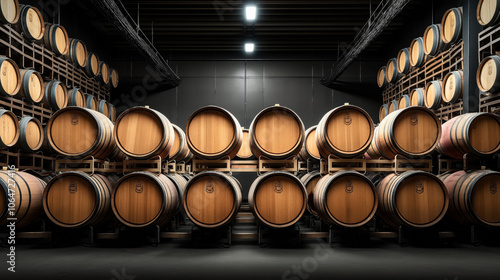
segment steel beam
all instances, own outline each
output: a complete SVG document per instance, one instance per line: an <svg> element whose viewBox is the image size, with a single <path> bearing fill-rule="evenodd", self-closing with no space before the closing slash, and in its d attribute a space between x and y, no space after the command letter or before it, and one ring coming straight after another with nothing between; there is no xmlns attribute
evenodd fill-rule
<svg viewBox="0 0 500 280"><path fill-rule="evenodd" d="M462 31L464 44L463 57L464 55L463 64L463 77L464 81L463 100L464 113L474 112L478 112L479 108L479 89L476 80L476 75L478 68L478 35L482 28L477 20L476 11L479 0L470 0L468 1L464 1L463 10L463 26Z"/></svg>

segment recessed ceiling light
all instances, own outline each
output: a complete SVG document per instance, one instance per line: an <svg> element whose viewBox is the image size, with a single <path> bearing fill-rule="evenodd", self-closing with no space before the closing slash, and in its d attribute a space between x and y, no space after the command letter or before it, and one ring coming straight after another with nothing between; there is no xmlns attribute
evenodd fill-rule
<svg viewBox="0 0 500 280"><path fill-rule="evenodd" d="M250 53L254 51L255 47L254 43L245 43L245 52Z"/></svg>
<svg viewBox="0 0 500 280"><path fill-rule="evenodd" d="M245 8L245 10L246 20L251 21L255 20L257 15L257 9L255 5L247 5Z"/></svg>

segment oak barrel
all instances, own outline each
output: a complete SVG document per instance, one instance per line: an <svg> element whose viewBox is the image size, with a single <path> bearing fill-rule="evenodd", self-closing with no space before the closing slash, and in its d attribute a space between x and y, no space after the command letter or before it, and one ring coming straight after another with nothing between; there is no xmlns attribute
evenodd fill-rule
<svg viewBox="0 0 500 280"><path fill-rule="evenodd" d="M396 82L399 78L399 73L397 67L397 60L396 58L392 58L387 62L386 69L386 80L388 83L392 83Z"/></svg>
<svg viewBox="0 0 500 280"><path fill-rule="evenodd" d="M385 158L392 159L397 155L401 155L407 157L421 157L429 154L434 150L438 143L441 136L441 125L439 120L435 114L427 108L412 106L407 108L393 112L383 119L379 126L376 134L374 135L377 146L380 152Z"/></svg>
<svg viewBox="0 0 500 280"><path fill-rule="evenodd" d="M373 135L374 126L371 118L368 113L359 107L351 105L344 105L333 109L324 115L317 126L316 133L316 142L320 153L323 158L327 158L331 155L342 158L352 158L363 154L369 146Z"/></svg>
<svg viewBox="0 0 500 280"><path fill-rule="evenodd" d="M379 122L383 120L388 113L388 106L389 108L388 104L383 104L379 109Z"/></svg>
<svg viewBox="0 0 500 280"><path fill-rule="evenodd" d="M20 17L18 21L14 26L15 29L21 33L27 39L31 41L38 41L42 39L44 35L45 28L45 24L42 15L39 10L35 7L28 5L24 5L20 4Z"/></svg>
<svg viewBox="0 0 500 280"><path fill-rule="evenodd" d="M441 31L440 35L442 40L445 44L451 44L457 42L462 36L463 14L462 7L455 7L457 8L452 8L446 11L442 19L441 24Z"/></svg>
<svg viewBox="0 0 500 280"><path fill-rule="evenodd" d="M407 48L403 48L398 52L397 59L397 69L400 74L405 74L409 72L410 68L409 49Z"/></svg>
<svg viewBox="0 0 500 280"><path fill-rule="evenodd" d="M43 38L43 42L46 48L50 49L57 55L62 56L66 55L69 50L69 40L68 35L66 29L62 25L49 23L45 23L45 29Z"/></svg>
<svg viewBox="0 0 500 280"><path fill-rule="evenodd" d="M43 211L42 204L42 196L46 183L37 177L25 172L0 171L0 226L4 226L9 222L7 218L18 218L15 222L15 227L24 227L35 221L42 216ZM10 188L12 190L14 201L10 203L9 190ZM8 208L13 208L14 215L12 216Z"/></svg>
<svg viewBox="0 0 500 280"><path fill-rule="evenodd" d="M88 54L87 48L85 44L82 40L71 38L69 40L69 49L65 57L70 61L77 66L81 68L83 68L86 66Z"/></svg>
<svg viewBox="0 0 500 280"><path fill-rule="evenodd" d="M241 186L238 180L230 175L214 171L206 171L197 174L188 181L184 192L183 201L183 205L187 215L192 222L196 225L203 228L212 228L221 227L229 224L235 219L241 205L242 197Z"/></svg>
<svg viewBox="0 0 500 280"><path fill-rule="evenodd" d="M131 158L140 159L148 159L160 156L162 160L167 158L170 151L174 143L174 130L169 120L161 112L145 107L133 107L123 112L116 121L114 131L116 139L117 145L122 152Z"/></svg>
<svg viewBox="0 0 500 280"><path fill-rule="evenodd" d="M444 181L449 195L450 205L448 212L448 216L459 224L468 225L476 224L488 226L500 226L500 196L498 192L498 187L500 184L500 173L496 171L486 170L477 170L470 172L458 171L446 177Z"/></svg>
<svg viewBox="0 0 500 280"><path fill-rule="evenodd" d="M384 87L387 83L386 76L386 66L383 66L378 70L377 75L377 84L380 88Z"/></svg>
<svg viewBox="0 0 500 280"><path fill-rule="evenodd" d="M82 107L86 107L86 97L84 92L79 88L72 88L68 93L68 106L75 106Z"/></svg>
<svg viewBox="0 0 500 280"><path fill-rule="evenodd" d="M443 86L443 82L440 80L436 80L434 81L428 82L425 87L424 102L426 107L429 109L435 110L439 108L443 102L442 98Z"/></svg>
<svg viewBox="0 0 500 280"><path fill-rule="evenodd" d="M115 140L113 133L113 124L107 117L100 113L86 108L78 107L68 107L55 112L49 120L47 127L47 135L51 148L58 153L69 158L80 159L89 156L99 159L106 159L113 151L116 147Z"/></svg>
<svg viewBox="0 0 500 280"><path fill-rule="evenodd" d="M423 40L422 36L417 38L413 39L410 45L409 50L409 55L410 65L414 67L418 67L422 66L425 60L425 54L424 49Z"/></svg>
<svg viewBox="0 0 500 280"><path fill-rule="evenodd" d="M20 132L19 123L17 118L15 114L10 111L4 109L0 109L0 148L8 148L12 147L17 143L20 136Z"/></svg>
<svg viewBox="0 0 500 280"><path fill-rule="evenodd" d="M313 197L313 193L316 186L318 182L321 178L321 176L320 172L316 171L312 171L312 172L307 173L301 177L300 178L301 181L306 189L308 203L307 201L307 209L310 213L314 215L318 215L318 214L314 207Z"/></svg>
<svg viewBox="0 0 500 280"><path fill-rule="evenodd" d="M445 103L454 103L458 101L463 95L463 73L461 69L457 71L453 71L449 73L444 77L443 81L442 98Z"/></svg>
<svg viewBox="0 0 500 280"><path fill-rule="evenodd" d="M97 98L93 95L89 94L85 94L85 107L92 110L97 111L98 111L99 104Z"/></svg>
<svg viewBox="0 0 500 280"><path fill-rule="evenodd" d="M379 133L376 131L380 128L379 127L378 125L374 130L374 137L373 136L369 147L365 153L365 158L370 159L378 159L383 157L383 156L379 149L377 145L376 137L375 136Z"/></svg>
<svg viewBox="0 0 500 280"><path fill-rule="evenodd" d="M107 117L109 118L109 103L105 100L103 99L98 102L98 111L103 114Z"/></svg>
<svg viewBox="0 0 500 280"><path fill-rule="evenodd" d="M449 203L448 195L445 186L441 180L431 173L420 171L407 171L399 175L393 173L386 176L377 186L377 191L379 203L379 214L386 223L393 227L404 226L419 228L429 227L439 222L445 215L447 211Z"/></svg>
<svg viewBox="0 0 500 280"><path fill-rule="evenodd" d="M427 55L436 56L436 55L447 47L447 45L442 41L440 33L441 31L441 25L439 24L432 24L425 29L423 37L423 41L424 53Z"/></svg>
<svg viewBox="0 0 500 280"><path fill-rule="evenodd" d="M103 175L97 174L90 175L82 172L70 171L55 176L47 185L43 194L43 208L48 218L55 224L61 227L68 228L75 228L101 224L106 221L111 217L111 194L113 190L113 185L112 181Z"/></svg>
<svg viewBox="0 0 500 280"><path fill-rule="evenodd" d="M266 173L256 178L250 188L248 195L249 206L255 217L261 223L272 228L283 228L291 226L298 222L304 213L307 207L307 193L304 185L298 177L290 173L281 171L275 171Z"/></svg>
<svg viewBox="0 0 500 280"><path fill-rule="evenodd" d="M20 15L20 6L18 0L3 0L1 1L0 10L0 22L6 24L14 24L18 22Z"/></svg>
<svg viewBox="0 0 500 280"><path fill-rule="evenodd" d="M111 103L109 104L110 116L110 120L113 122L117 121L116 120L116 107Z"/></svg>
<svg viewBox="0 0 500 280"><path fill-rule="evenodd" d="M117 219L126 226L138 228L153 225L163 226L169 221L178 210L180 202L180 196L176 186L173 181L163 174L155 174L148 172L134 172L125 175L118 181L113 191L111 199L112 209Z"/></svg>
<svg viewBox="0 0 500 280"><path fill-rule="evenodd" d="M396 99L393 100L388 103L388 114L389 114L397 110L398 110L398 100L394 100Z"/></svg>
<svg viewBox="0 0 500 280"><path fill-rule="evenodd" d="M478 68L476 79L477 84L480 90L484 92L494 93L500 91L500 57L497 55L489 56L482 60Z"/></svg>
<svg viewBox="0 0 500 280"><path fill-rule="evenodd" d="M39 120L33 117L29 116L24 116L19 122L20 134L19 139L16 145L24 151L27 152L33 152L38 151L41 147L43 143L44 139L44 131L42 126Z"/></svg>
<svg viewBox="0 0 500 280"><path fill-rule="evenodd" d="M0 56L0 93L7 96L15 96L19 91L21 87L21 80L20 71L17 65L13 60L9 58L4 56Z"/></svg>
<svg viewBox="0 0 500 280"><path fill-rule="evenodd" d="M110 69L107 63L103 61L101 61L99 67L98 81L102 84L107 86L108 84L109 86L110 78Z"/></svg>
<svg viewBox="0 0 500 280"><path fill-rule="evenodd" d="M90 78L98 76L100 72L100 60L96 53L90 52L89 51L86 60L86 64L84 68L83 68L85 72Z"/></svg>
<svg viewBox="0 0 500 280"><path fill-rule="evenodd" d="M373 183L363 174L353 171L341 171L324 176L318 181L313 193L314 208L318 213L322 220L329 225L338 225L344 227L359 227L370 221L375 214L378 206L377 195Z"/></svg>
<svg viewBox="0 0 500 280"><path fill-rule="evenodd" d="M109 71L110 73L110 84L112 88L117 88L119 83L119 78L118 71L116 69L112 68L111 67Z"/></svg>
<svg viewBox="0 0 500 280"><path fill-rule="evenodd" d="M187 158L188 158L190 151L188 145L187 146L186 136L183 130L178 126L174 124L172 124L172 125L174 132L174 140L173 145L169 152L169 161L173 161L180 162Z"/></svg>
<svg viewBox="0 0 500 280"><path fill-rule="evenodd" d="M442 133L437 150L440 153L456 159L462 159L466 153L478 156L483 156L495 154L500 148L500 118L494 114L488 113L468 113L453 118L446 122L442 126Z"/></svg>
<svg viewBox="0 0 500 280"><path fill-rule="evenodd" d="M188 145L192 153L199 158L208 159L218 159L226 157L232 158L236 155L242 144L242 132L241 127L237 119L229 111L217 106L209 105L199 109L192 114L188 120L185 132Z"/></svg>
<svg viewBox="0 0 500 280"><path fill-rule="evenodd" d="M410 97L410 106L425 106L425 89L423 88L415 88L411 90Z"/></svg>
<svg viewBox="0 0 500 280"><path fill-rule="evenodd" d="M63 108L67 107L68 98L68 94L66 86L59 81L53 80L46 83L45 88L44 97L42 100L44 104L56 111Z"/></svg>
<svg viewBox="0 0 500 280"><path fill-rule="evenodd" d="M408 107L411 106L410 97L409 95L405 94L404 96L403 94L399 100L398 105L398 109L403 109Z"/></svg>
<svg viewBox="0 0 500 280"><path fill-rule="evenodd" d="M316 160L320 160L321 155L320 155L316 142L316 130L317 126L315 125L306 130L305 135L306 135L305 142L299 154L299 156L302 160L306 161L309 159Z"/></svg>
<svg viewBox="0 0 500 280"><path fill-rule="evenodd" d="M39 103L43 100L44 96L45 88L44 82L42 76L37 71L30 69L21 69L20 71L21 85L20 89L17 95L18 98L25 98L26 102L33 103Z"/></svg>
<svg viewBox="0 0 500 280"><path fill-rule="evenodd" d="M243 135L242 140L242 144L239 150L236 155L236 157L243 159L247 159L252 157L253 156L252 152L250 148L250 137L249 130L247 129L242 129L242 133Z"/></svg>
<svg viewBox="0 0 500 280"><path fill-rule="evenodd" d="M476 16L477 14L477 19L480 24L484 26L490 26L494 25L499 22L500 16L500 3L496 0L479 0L478 2L477 11Z"/></svg>

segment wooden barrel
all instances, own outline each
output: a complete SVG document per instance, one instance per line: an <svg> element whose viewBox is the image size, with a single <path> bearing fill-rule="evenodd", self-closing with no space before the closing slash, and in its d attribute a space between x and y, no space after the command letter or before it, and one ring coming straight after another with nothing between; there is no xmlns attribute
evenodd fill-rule
<svg viewBox="0 0 500 280"><path fill-rule="evenodd" d="M174 143L174 130L172 125L168 119L161 113L147 107L133 107L123 112L116 121L114 131L118 148L129 157L137 159L148 159L160 156L162 160L166 159Z"/></svg>
<svg viewBox="0 0 500 280"><path fill-rule="evenodd" d="M103 175L97 174L90 175L82 172L70 171L55 176L47 185L43 194L43 208L48 218L55 224L61 227L68 228L75 228L101 224L106 221L111 217L111 194L113 190L113 182Z"/></svg>
<svg viewBox="0 0 500 280"><path fill-rule="evenodd" d="M500 196L498 193L498 187L500 184L500 173L496 171L486 170L477 170L472 172L458 171L448 176L444 179L444 183L447 189L450 201L448 216L458 223L465 225L477 224L487 226L500 226Z"/></svg>
<svg viewBox="0 0 500 280"><path fill-rule="evenodd" d="M17 143L20 136L20 132L19 123L17 118L15 114L10 111L4 109L0 109L0 148L6 148L13 147Z"/></svg>
<svg viewBox="0 0 500 280"><path fill-rule="evenodd" d="M452 8L446 11L442 19L441 23L441 27L440 35L442 40L445 44L449 44L456 43L462 36L463 14L462 7L455 7L457 8Z"/></svg>
<svg viewBox="0 0 500 280"><path fill-rule="evenodd" d="M413 88L410 94L410 106L424 106L425 104L425 89L423 88Z"/></svg>
<svg viewBox="0 0 500 280"><path fill-rule="evenodd" d="M113 134L113 123L101 113L86 108L78 107L68 107L55 112L49 120L47 127L47 135L51 148L58 153L69 158L80 159L89 156L99 159L105 159L112 153L116 146Z"/></svg>
<svg viewBox="0 0 500 280"><path fill-rule="evenodd" d="M46 83L45 88L44 97L42 100L45 105L51 108L55 111L66 107L68 102L68 94L66 86L59 81L53 80Z"/></svg>
<svg viewBox="0 0 500 280"><path fill-rule="evenodd" d="M479 0L477 10L477 19L480 24L484 26L490 26L494 25L499 22L500 16L500 2L499 4L497 0Z"/></svg>
<svg viewBox="0 0 500 280"><path fill-rule="evenodd" d="M443 82L440 80L435 80L437 81L432 81L427 83L425 88L424 101L426 107L430 109L435 110L439 108L443 102L442 98L443 86Z"/></svg>
<svg viewBox="0 0 500 280"><path fill-rule="evenodd" d="M116 107L111 103L109 104L110 116L110 120L113 122L117 121L116 120Z"/></svg>
<svg viewBox="0 0 500 280"><path fill-rule="evenodd" d="M400 74L405 74L409 72L410 68L410 62L409 49L407 48L403 48L398 52L397 59L397 69Z"/></svg>
<svg viewBox="0 0 500 280"><path fill-rule="evenodd" d="M33 103L39 103L43 100L45 89L44 82L42 76L37 71L30 69L21 69L20 72L21 86L19 91L17 95L18 98L22 99L24 98L26 102Z"/></svg>
<svg viewBox="0 0 500 280"><path fill-rule="evenodd" d="M107 86L108 84L109 86L110 78L110 69L107 63L103 61L101 61L99 67L98 81L102 84Z"/></svg>
<svg viewBox="0 0 500 280"><path fill-rule="evenodd" d="M403 109L409 107L411 102L410 101L410 96L406 94L405 95L401 95L403 96L399 99L398 105L398 109Z"/></svg>
<svg viewBox="0 0 500 280"><path fill-rule="evenodd" d="M449 73L444 77L443 81L442 98L445 103L454 103L458 101L463 95L463 73L461 69L457 71L453 71Z"/></svg>
<svg viewBox="0 0 500 280"><path fill-rule="evenodd" d="M365 176L360 173L353 171L340 171L329 175L323 176L317 183L313 193L313 198L314 208L323 221L329 225L338 225L344 227L358 227L363 225L370 221L375 214L378 206L377 196L375 188L372 182Z"/></svg>
<svg viewBox="0 0 500 280"><path fill-rule="evenodd" d="M433 24L429 26L428 26L425 31L423 37L423 41L424 53L427 55L435 56L440 52L446 48L447 46L442 40L440 35L441 25L439 24Z"/></svg>
<svg viewBox="0 0 500 280"><path fill-rule="evenodd" d="M24 227L35 221L42 216L43 211L42 206L42 196L46 183L40 179L26 172L20 172L0 171L0 226L4 227L9 222L8 218L17 218L16 222L16 228ZM15 200L12 202L8 201L11 197ZM12 216L10 208L14 208ZM9 193L10 193L14 196L10 197Z"/></svg>
<svg viewBox="0 0 500 280"><path fill-rule="evenodd" d="M425 54L424 49L423 40L422 36L417 38L413 39L410 45L409 50L409 55L410 65L414 67L418 67L422 66L425 60Z"/></svg>
<svg viewBox="0 0 500 280"><path fill-rule="evenodd" d="M99 105L97 98L93 95L89 94L85 94L85 107L92 110L97 111L98 111Z"/></svg>
<svg viewBox="0 0 500 280"><path fill-rule="evenodd" d="M378 70L377 75L377 84L380 88L384 87L387 83L386 76L386 66L383 66Z"/></svg>
<svg viewBox="0 0 500 280"><path fill-rule="evenodd" d="M383 120L388 113L388 108L389 110L388 106L389 108L388 104L383 104L379 109L379 122Z"/></svg>
<svg viewBox="0 0 500 280"><path fill-rule="evenodd" d="M396 82L399 78L399 74L397 68L397 60L396 58L392 58L387 62L386 69L386 80L388 83L392 83Z"/></svg>
<svg viewBox="0 0 500 280"><path fill-rule="evenodd" d="M407 157L421 157L429 154L436 148L441 136L441 125L439 120L433 112L423 107L410 106L410 107L396 111L388 115L380 124L376 134L375 133L377 147L384 158L392 159L397 155L401 155Z"/></svg>
<svg viewBox="0 0 500 280"><path fill-rule="evenodd" d="M380 150L377 145L376 137L374 136L371 141L370 145L365 154L365 158L370 159L378 159L383 157L382 152L381 154ZM376 135L378 134L377 129L378 131L379 127L378 125L374 130L374 135Z"/></svg>
<svg viewBox="0 0 500 280"><path fill-rule="evenodd" d="M17 146L21 149L26 152L33 152L38 151L41 147L43 143L44 139L44 131L42 126L39 120L33 117L29 116L24 116L19 122L20 133L18 143L17 141Z"/></svg>
<svg viewBox="0 0 500 280"><path fill-rule="evenodd" d="M173 161L180 162L187 158L190 152L189 149L188 144L187 146L186 136L183 130L178 126L174 124L172 124L172 125L174 132L174 138L173 145L169 152L169 161Z"/></svg>
<svg viewBox="0 0 500 280"><path fill-rule="evenodd" d="M98 111L103 114L107 117L109 118L109 103L105 100L103 99L98 102Z"/></svg>
<svg viewBox="0 0 500 280"><path fill-rule="evenodd" d="M134 172L125 175L117 183L113 191L111 201L112 209L117 219L126 226L137 228L153 225L163 226L170 220L177 211L180 203L180 196L176 186L173 181L163 174L155 174L148 172Z"/></svg>
<svg viewBox="0 0 500 280"><path fill-rule="evenodd" d="M19 32L27 39L31 41L38 41L42 39L44 35L45 27L44 21L42 15L39 10L35 7L28 5L23 5L19 5L20 11L20 16L18 22L13 27Z"/></svg>
<svg viewBox="0 0 500 280"><path fill-rule="evenodd" d="M252 150L251 152L250 145L250 136L249 131L248 129L244 129L242 128L243 137L242 138L242 144L239 150L236 155L239 158L243 159L247 159L253 157Z"/></svg>
<svg viewBox="0 0 500 280"><path fill-rule="evenodd" d="M429 227L439 222L445 215L448 209L449 201L446 188L441 180L431 173L420 171L407 171L399 175L393 173L388 175L377 185L377 189L379 204L379 214L386 223L393 227L404 226L419 228Z"/></svg>
<svg viewBox="0 0 500 280"><path fill-rule="evenodd" d="M21 82L20 71L16 63L11 59L7 57L0 56L0 93L7 96L15 96L19 91L21 87Z"/></svg>
<svg viewBox="0 0 500 280"><path fill-rule="evenodd" d="M75 106L82 107L86 107L86 97L84 92L79 88L72 88L68 93L68 106Z"/></svg>
<svg viewBox="0 0 500 280"><path fill-rule="evenodd" d="M75 65L81 68L83 68L86 66L88 54L87 48L83 41L82 41L78 39L70 38L69 41L69 49L65 57Z"/></svg>
<svg viewBox="0 0 500 280"><path fill-rule="evenodd" d="M294 175L287 172L279 171L266 173L256 178L252 184L249 191L248 198L249 206L255 217L261 223L272 228L284 228L294 225L303 215L307 206L307 193L303 183Z"/></svg>
<svg viewBox="0 0 500 280"><path fill-rule="evenodd" d="M18 0L2 0L0 7L0 22L6 24L14 24L18 22L20 15L20 9Z"/></svg>
<svg viewBox="0 0 500 280"><path fill-rule="evenodd" d="M66 55L69 50L69 40L68 35L66 29L62 25L49 23L45 23L45 29L43 38L43 42L46 48L50 49L57 55L62 56Z"/></svg>
<svg viewBox="0 0 500 280"><path fill-rule="evenodd" d="M100 60L98 56L94 53L92 52L88 52L88 55L86 60L86 64L84 68L83 68L85 72L90 78L98 76L100 72Z"/></svg>
<svg viewBox="0 0 500 280"><path fill-rule="evenodd" d="M304 176L300 177L300 179L306 189L307 197L308 201L307 204L307 208L308 212L314 215L318 215L318 214L314 207L313 197L313 193L316 186L318 182L321 178L321 174L317 171L311 171L313 172L306 173Z"/></svg>
<svg viewBox="0 0 500 280"><path fill-rule="evenodd" d="M317 126L313 126L306 130L305 135L306 135L305 142L299 154L299 157L303 160L307 161L309 159L316 160L320 160L321 155L320 155L316 142L316 130Z"/></svg>
<svg viewBox="0 0 500 280"><path fill-rule="evenodd" d="M110 68L109 73L110 71L110 84L112 88L117 88L119 83L119 76L117 70L113 68Z"/></svg>
<svg viewBox="0 0 500 280"><path fill-rule="evenodd" d="M227 225L235 219L241 205L242 196L241 191L241 186L238 180L231 176L220 172L212 171L206 171L197 174L189 180L184 191L183 204L184 208L189 219L196 225L203 228L213 228L220 227Z"/></svg>
<svg viewBox="0 0 500 280"><path fill-rule="evenodd" d="M500 57L497 55L489 56L482 60L478 68L476 79L477 84L480 90L484 92L494 93L500 91Z"/></svg>
<svg viewBox="0 0 500 280"><path fill-rule="evenodd" d="M468 113L453 118L442 125L442 135L437 148L437 151L450 157L461 160L466 153L478 156L483 156L495 154L500 148L500 118L494 114L488 113Z"/></svg>
<svg viewBox="0 0 500 280"><path fill-rule="evenodd" d="M316 143L320 153L323 158L327 158L331 155L342 158L352 158L363 154L369 146L373 135L374 124L371 118L366 111L356 106L350 105L344 105L333 109L324 115L317 126L316 133Z"/></svg>
<svg viewBox="0 0 500 280"><path fill-rule="evenodd" d="M397 110L398 110L398 102L399 104L398 100L394 100L396 99L392 100L389 104L388 102L388 114L389 114Z"/></svg>

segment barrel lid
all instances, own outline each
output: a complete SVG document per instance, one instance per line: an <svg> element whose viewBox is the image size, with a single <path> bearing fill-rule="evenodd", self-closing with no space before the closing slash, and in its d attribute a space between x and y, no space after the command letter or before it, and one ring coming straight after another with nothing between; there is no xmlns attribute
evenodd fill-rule
<svg viewBox="0 0 500 280"><path fill-rule="evenodd" d="M496 172L478 172L480 174L480 179L474 183L471 195L471 199L472 209L478 218L488 224L493 225L500 225L500 197L499 193L500 183L500 173Z"/></svg>
<svg viewBox="0 0 500 280"><path fill-rule="evenodd" d="M0 135L2 143L9 147L10 147L16 144L19 138L19 133L20 135L18 121L14 114L12 112L8 111L3 111L1 115L0 116L0 127L2 128L1 135Z"/></svg>
<svg viewBox="0 0 500 280"><path fill-rule="evenodd" d="M404 108L396 118L393 125L393 135L391 135L397 145L406 153L416 155L420 155L429 153L433 150L440 138L441 134L441 126L438 119L430 110L420 107L412 107Z"/></svg>
<svg viewBox="0 0 500 280"><path fill-rule="evenodd" d="M477 11L477 16L478 22L482 25L488 25L492 24L494 19L496 15L496 12L498 8L498 1L494 0L480 0L478 4Z"/></svg>
<svg viewBox="0 0 500 280"><path fill-rule="evenodd" d="M43 129L40 123L35 119L30 117L30 119L27 124L25 130L26 137L26 141L29 147L34 150L38 149L42 144L43 142Z"/></svg>
<svg viewBox="0 0 500 280"><path fill-rule="evenodd" d="M67 155L79 155L91 149L98 140L99 131L97 121L84 108L74 107L68 107L58 111L49 122L49 128L50 142L53 147Z"/></svg>
<svg viewBox="0 0 500 280"><path fill-rule="evenodd" d="M1 17L5 19L8 23L14 24L18 21L20 9L19 8L19 4L17 0L2 0L0 3L1 7L0 11L2 12L2 16Z"/></svg>
<svg viewBox="0 0 500 280"><path fill-rule="evenodd" d="M9 95L13 96L19 91L20 87L20 77L19 70L15 62L10 59L5 59L1 61L0 70L0 79L2 90Z"/></svg>
<svg viewBox="0 0 500 280"><path fill-rule="evenodd" d="M43 82L39 73L32 71L29 77L29 81L28 85L29 89L29 96L30 94L32 100L36 102L38 102L42 100L44 91Z"/></svg>
<svg viewBox="0 0 500 280"><path fill-rule="evenodd" d="M35 40L39 40L43 37L45 28L43 18L39 10L35 7L30 6L27 11L26 14L26 18L28 23L27 26L29 32Z"/></svg>
<svg viewBox="0 0 500 280"><path fill-rule="evenodd" d="M498 69L498 61L500 60L498 56L491 56L484 59L480 64L479 69L477 73L477 77L478 87L483 91L487 92L492 89L496 82Z"/></svg>
<svg viewBox="0 0 500 280"><path fill-rule="evenodd" d="M317 126L313 126L306 131L306 137L305 144L304 146L308 153L316 159L319 160L321 156L318 148L316 142L316 132Z"/></svg>
<svg viewBox="0 0 500 280"><path fill-rule="evenodd" d="M481 114L476 116L469 125L468 134L469 141L472 148L477 151L481 154L492 154L500 149L500 122L499 118L494 115L490 114Z"/></svg>

